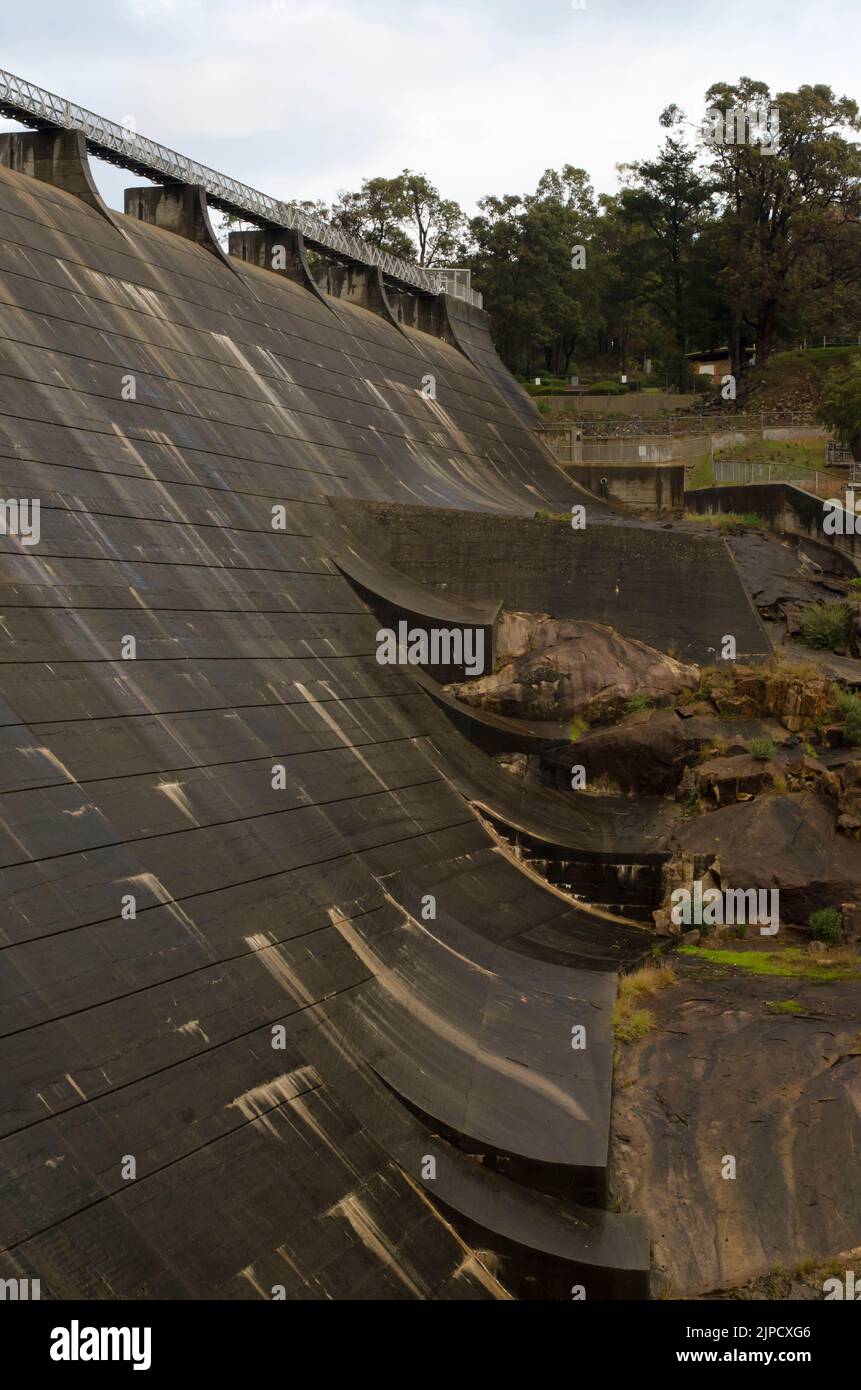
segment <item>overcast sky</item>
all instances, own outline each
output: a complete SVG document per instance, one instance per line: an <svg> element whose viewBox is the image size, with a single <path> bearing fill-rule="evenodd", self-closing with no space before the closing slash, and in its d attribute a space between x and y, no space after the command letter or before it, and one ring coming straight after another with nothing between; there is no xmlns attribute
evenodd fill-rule
<svg viewBox="0 0 861 1390"><path fill-rule="evenodd" d="M861 101L861 0L584 0L490 0L102 0L2 0L0 62L7 69L120 122L132 119L137 130L278 197L332 199L338 190L357 188L364 176L418 169L471 212L482 194L532 191L544 168L569 162L587 169L599 192L617 189L616 163L651 156L664 137L656 117L672 100L701 120L707 86L746 75L769 82L773 91L819 81ZM97 178L110 204L122 206L122 188L140 179L97 164Z"/></svg>

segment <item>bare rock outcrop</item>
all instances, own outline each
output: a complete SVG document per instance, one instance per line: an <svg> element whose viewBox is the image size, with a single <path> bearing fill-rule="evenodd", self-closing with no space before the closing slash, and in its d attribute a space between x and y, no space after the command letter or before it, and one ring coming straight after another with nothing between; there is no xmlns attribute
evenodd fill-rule
<svg viewBox="0 0 861 1390"><path fill-rule="evenodd" d="M735 972L710 979L699 962L678 963L679 983L650 1001L656 1027L637 1044L624 1048L614 1089L612 1190L624 1207L646 1217L653 1245L654 1295L689 1296L736 1285L779 1266L791 1270L805 1260L821 1260L861 1242L861 1166L854 1159L861 1147L861 1115L857 1100L861 1077L861 1012L857 982L849 979L826 984ZM736 1181L723 1180L725 1155L737 1157Z"/></svg>
<svg viewBox="0 0 861 1390"><path fill-rule="evenodd" d="M711 874L723 889L777 888L780 892L780 922L805 926L811 912L828 905L839 909L844 902L861 902L861 855L857 843L837 831L837 807L832 799L808 792L782 796L770 795L726 807L688 821L674 829L670 844L671 858L665 872L668 889Z"/></svg>
<svg viewBox="0 0 861 1390"><path fill-rule="evenodd" d="M830 681L822 676L805 676L788 670L735 666L728 688L715 687L711 693L717 712L728 716L745 717L773 715L790 731L798 731L824 718L830 707Z"/></svg>
<svg viewBox="0 0 861 1390"><path fill-rule="evenodd" d="M642 695L659 703L675 698L681 691L696 688L699 676L698 670L638 641L620 636L612 627L587 621L553 619L545 615L516 612L502 614L497 640L497 669L493 674L449 687L461 702L501 715L526 719L564 721L580 716L588 720L618 716L633 695Z"/></svg>
<svg viewBox="0 0 861 1390"><path fill-rule="evenodd" d="M723 757L747 757L747 742L754 737L770 737L777 747L794 740L777 721L716 719L713 714L688 714L672 708L632 716L616 726L595 729L582 736L576 744L576 761L584 766L589 788L597 792L668 795L675 791L686 767L712 745L718 744ZM567 746L542 753L542 768L547 777L566 789L570 784L571 747Z"/></svg>
<svg viewBox="0 0 861 1390"><path fill-rule="evenodd" d="M698 791L707 799L721 805L747 800L773 785L776 771L773 762L758 759L745 752L734 756L725 756L709 759L695 769Z"/></svg>

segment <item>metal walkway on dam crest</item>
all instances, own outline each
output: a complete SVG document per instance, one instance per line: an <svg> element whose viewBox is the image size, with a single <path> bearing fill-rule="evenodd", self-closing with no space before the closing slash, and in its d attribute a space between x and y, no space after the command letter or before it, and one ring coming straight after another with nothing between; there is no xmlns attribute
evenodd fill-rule
<svg viewBox="0 0 861 1390"><path fill-rule="evenodd" d="M225 212L263 226L276 226L301 231L309 247L349 262L376 266L396 285L430 294L445 292L481 308L482 296L471 288L469 271L458 269L429 269L415 265L367 243L297 205L278 200L87 109L0 68L0 113L34 127L82 131L91 154L159 183L170 182L204 187L211 205Z"/></svg>

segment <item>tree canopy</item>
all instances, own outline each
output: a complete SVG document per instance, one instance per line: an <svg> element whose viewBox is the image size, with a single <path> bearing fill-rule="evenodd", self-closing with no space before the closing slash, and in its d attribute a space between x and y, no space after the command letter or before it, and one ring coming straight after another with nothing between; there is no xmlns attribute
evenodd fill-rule
<svg viewBox="0 0 861 1390"><path fill-rule="evenodd" d="M692 121L673 103L658 116L664 140L652 158L619 166L620 186L616 194L596 196L587 171L572 164L545 170L533 192L493 192L479 198L476 215L466 218L455 200L445 198L425 174L406 169L393 177L367 177L357 191L340 193L330 210L317 203L315 209L363 240L422 266L468 266L489 312L497 348L511 369L568 375L578 360L602 360L622 371L643 359L651 359L668 383L689 384L688 352L727 347L735 372L742 380L754 346L761 365L776 346L808 338L845 340L861 331L861 149L852 136L861 128L857 104L820 83L772 94L767 84L744 76L733 83L715 83L704 95L708 121Z"/></svg>

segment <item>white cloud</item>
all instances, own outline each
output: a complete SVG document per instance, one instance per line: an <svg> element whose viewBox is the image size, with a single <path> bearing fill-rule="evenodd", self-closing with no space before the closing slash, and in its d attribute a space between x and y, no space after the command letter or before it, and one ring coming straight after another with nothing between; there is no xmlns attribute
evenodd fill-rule
<svg viewBox="0 0 861 1390"><path fill-rule="evenodd" d="M568 162L586 167L600 191L616 189L615 164L651 155L663 137L657 113L673 100L698 119L709 84L750 74L781 88L822 81L853 96L858 65L854 0L819 0L816 6L788 5L779 0L723 0L719 6L688 5L679 0L586 0L586 10L573 10L569 0L434 0L131 0L106 4L91 0L44 0L40 7L10 9L4 22L4 65L117 121L132 116L139 130L278 196L331 199L339 188L356 187L364 176L412 167L424 171L470 211L483 193L532 190L544 168ZM112 171L98 177L115 205L132 176Z"/></svg>

